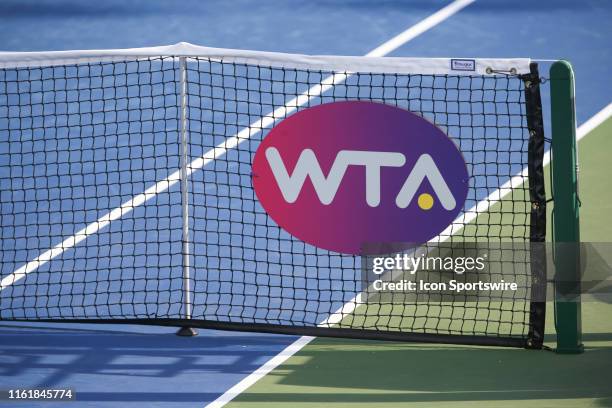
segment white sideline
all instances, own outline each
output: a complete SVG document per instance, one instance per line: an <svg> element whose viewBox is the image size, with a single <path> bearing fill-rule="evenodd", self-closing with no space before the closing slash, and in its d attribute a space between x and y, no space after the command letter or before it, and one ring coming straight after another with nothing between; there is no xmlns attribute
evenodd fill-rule
<svg viewBox="0 0 612 408"><path fill-rule="evenodd" d="M308 336L302 336L256 370L233 386L215 400L205 406L205 408L219 408L224 406L232 400L284 362L312 341L316 337ZM366 56L384 56L431 28L455 14L459 11L475 1L476 0L456 0L408 29L369 52ZM350 314L360 302L359 295L350 301L345 303L342 307L318 325L321 326L326 326L338 323L346 314Z"/></svg>
<svg viewBox="0 0 612 408"><path fill-rule="evenodd" d="M365 56L372 57L379 57L387 55L401 46L455 14L476 0L456 0L407 29L401 33L382 44L366 54Z"/></svg>
<svg viewBox="0 0 612 408"><path fill-rule="evenodd" d="M610 117L612 116L612 103L609 103L608 105L581 125L577 130L576 137L578 141L580 140L593 130L595 128L601 124Z"/></svg>
<svg viewBox="0 0 612 408"><path fill-rule="evenodd" d="M315 338L311 336L302 336L283 350L269 361L239 382L214 401L209 404L204 408L219 408L225 405L291 357ZM464 225L474 220L481 211L485 211L523 183L527 174L527 167L510 180L466 212L437 237L429 242L443 242L462 229ZM580 140L612 115L612 102L580 126L577 130L576 139ZM339 323L345 315L353 312L361 302L359 295L344 304L341 308L318 325L327 326ZM549 150L544 154L543 165L548 165L551 158Z"/></svg>

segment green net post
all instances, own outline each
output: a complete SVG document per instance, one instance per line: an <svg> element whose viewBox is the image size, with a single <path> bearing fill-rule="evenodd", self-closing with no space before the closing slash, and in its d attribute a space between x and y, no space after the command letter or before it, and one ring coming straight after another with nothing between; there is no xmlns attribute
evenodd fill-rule
<svg viewBox="0 0 612 408"><path fill-rule="evenodd" d="M580 240L579 221L579 209L577 168L576 129L574 94L574 77L571 65L566 61L557 61L550 68L552 138L552 157L554 204L553 220L555 248L555 299L557 342L557 353L579 353L583 351L581 327L580 276L580 267L579 244Z"/></svg>

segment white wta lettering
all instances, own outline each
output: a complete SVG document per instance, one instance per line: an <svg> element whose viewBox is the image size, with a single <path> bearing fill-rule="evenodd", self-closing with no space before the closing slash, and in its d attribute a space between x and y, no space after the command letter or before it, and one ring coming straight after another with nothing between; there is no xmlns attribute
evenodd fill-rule
<svg viewBox="0 0 612 408"><path fill-rule="evenodd" d="M304 149L299 157L292 174L287 171L279 152L275 147L268 147L265 152L266 157L285 201L293 204L297 199L301 191L306 178L310 177L312 184L319 199L324 206L332 203L347 169L351 165L365 166L366 203L371 207L377 207L380 203L381 178L379 170L383 167L402 167L405 163L405 155L395 152L380 152L343 150L338 153L327 177L323 173L315 154L311 149ZM400 208L406 208L412 200L422 182L427 178L444 208L449 211L455 208L456 202L451 192L431 156L423 153L419 158L407 178L396 199L396 205Z"/></svg>

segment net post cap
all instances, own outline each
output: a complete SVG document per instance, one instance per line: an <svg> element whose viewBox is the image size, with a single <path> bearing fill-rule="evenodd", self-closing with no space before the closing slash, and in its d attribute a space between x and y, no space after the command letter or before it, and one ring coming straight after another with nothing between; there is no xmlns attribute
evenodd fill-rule
<svg viewBox="0 0 612 408"><path fill-rule="evenodd" d="M573 72L573 68L570 62L566 60L559 60L550 65L549 76L551 80L567 80L573 77L574 73Z"/></svg>

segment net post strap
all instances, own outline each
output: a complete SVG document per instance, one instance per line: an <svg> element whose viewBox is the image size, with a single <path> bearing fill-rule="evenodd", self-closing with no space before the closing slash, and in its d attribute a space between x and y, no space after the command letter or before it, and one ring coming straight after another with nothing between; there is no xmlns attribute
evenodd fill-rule
<svg viewBox="0 0 612 408"><path fill-rule="evenodd" d="M546 256L545 249L541 244L546 240L546 199L544 171L543 167L545 144L540 86L541 82L537 63L530 63L530 74L522 76L525 87L525 97L527 113L526 118L529 132L528 149L528 168L529 200L531 205L529 238L530 242L531 295L529 331L526 344L527 348L542 348L544 337L545 317L546 281Z"/></svg>

